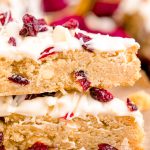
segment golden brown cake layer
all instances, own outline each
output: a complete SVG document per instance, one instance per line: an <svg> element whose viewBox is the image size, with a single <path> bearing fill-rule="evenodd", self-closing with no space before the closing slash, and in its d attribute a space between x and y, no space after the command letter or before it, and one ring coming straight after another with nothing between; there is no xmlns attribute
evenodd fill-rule
<svg viewBox="0 0 150 150"><path fill-rule="evenodd" d="M96 52L92 53L87 51L82 50L72 51L72 50L65 52L60 52L50 56L43 59L41 63L39 63L29 58L24 59L19 61L17 61L2 57L0 59L0 96L7 95L16 95L23 94L40 93L49 91L68 90L74 90L83 91L83 87L87 85L81 85L81 81L77 80L82 78L82 76L76 77L75 74L76 72L83 71L86 79L90 84L89 86L101 87L106 88L106 87L119 86L133 85L137 79L139 79L140 75L139 70L140 72L140 62L136 55L137 46L130 48L126 51L122 52ZM29 84L23 85L8 79L14 75L19 75L27 80Z"/></svg>
<svg viewBox="0 0 150 150"><path fill-rule="evenodd" d="M141 127L139 127L134 118L130 116L116 116L116 117L109 115L101 115L97 118L91 115L87 115L86 119L76 118L72 120L66 120L61 118L59 119L53 119L47 116L34 118L17 115L14 114L8 117L5 117L5 122L1 128L1 131L3 131L4 139L3 144L7 150L14 150L18 149L25 150L33 146L36 142L40 142L50 147L49 149L67 150L71 149L74 150L78 150L84 148L87 150L94 150L98 149L98 145L102 143L106 143L113 146L118 149L122 150L131 148L133 150L142 150L141 144L143 140L143 131Z"/></svg>

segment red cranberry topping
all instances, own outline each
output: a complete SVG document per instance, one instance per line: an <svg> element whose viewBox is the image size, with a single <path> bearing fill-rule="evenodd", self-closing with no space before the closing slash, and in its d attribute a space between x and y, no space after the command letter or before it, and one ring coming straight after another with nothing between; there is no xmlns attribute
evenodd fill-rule
<svg viewBox="0 0 150 150"><path fill-rule="evenodd" d="M19 33L20 35L25 36L36 36L38 32L38 20L34 17L28 14L27 14L23 16L23 23L24 23L23 27Z"/></svg>
<svg viewBox="0 0 150 150"><path fill-rule="evenodd" d="M49 52L55 47L50 47L46 48L43 52L42 51L40 55L41 55L39 59L45 58L46 57L50 55L56 54L56 52L52 51L54 52Z"/></svg>
<svg viewBox="0 0 150 150"><path fill-rule="evenodd" d="M0 145L3 141L3 132L0 132Z"/></svg>
<svg viewBox="0 0 150 150"><path fill-rule="evenodd" d="M78 83L79 81L79 83L82 87L85 92L90 86L91 82L88 81L84 71L82 70L79 71L75 72L75 77L77 81Z"/></svg>
<svg viewBox="0 0 150 150"><path fill-rule="evenodd" d="M108 144L104 143L98 145L98 150L119 150L114 147Z"/></svg>
<svg viewBox="0 0 150 150"><path fill-rule="evenodd" d="M46 54L50 52L50 50L51 50L55 47L50 47L46 48L43 52L39 53L42 55L46 53Z"/></svg>
<svg viewBox="0 0 150 150"><path fill-rule="evenodd" d="M4 13L0 13L0 22L2 26L3 24L3 26L7 23L8 23L13 20L10 12L6 12Z"/></svg>
<svg viewBox="0 0 150 150"><path fill-rule="evenodd" d="M41 97L52 96L54 97L56 93L57 92L44 92L46 93L34 94L30 94L26 95L25 100L31 100L37 97Z"/></svg>
<svg viewBox="0 0 150 150"><path fill-rule="evenodd" d="M81 79L79 79L78 82L79 82L83 89L83 91L86 91L90 86L91 82L90 82L85 78Z"/></svg>
<svg viewBox="0 0 150 150"><path fill-rule="evenodd" d="M48 30L46 26L47 25L46 21L42 18L43 19L38 19L39 28L39 32L43 32Z"/></svg>
<svg viewBox="0 0 150 150"><path fill-rule="evenodd" d="M48 146L40 142L37 142L34 144L29 148L27 149L30 150L48 150L50 148Z"/></svg>
<svg viewBox="0 0 150 150"><path fill-rule="evenodd" d="M92 38L88 36L83 34L84 33L75 33L75 37L80 40L81 38L83 42L82 45L83 49L84 49L90 52L93 52L93 49L88 47L90 46L89 45L85 43L87 42L91 40L92 40Z"/></svg>
<svg viewBox="0 0 150 150"><path fill-rule="evenodd" d="M46 23L44 20L45 19L36 19L35 17L28 14L25 14L23 17L23 24L24 22L23 27L20 31L19 34L22 36L36 36L38 32L42 32L48 30L46 26L45 27Z"/></svg>
<svg viewBox="0 0 150 150"><path fill-rule="evenodd" d="M9 44L13 46L16 46L16 39L14 37L10 37L8 41Z"/></svg>
<svg viewBox="0 0 150 150"><path fill-rule="evenodd" d="M137 111L138 109L136 105L128 98L127 99L127 106L130 111Z"/></svg>
<svg viewBox="0 0 150 150"><path fill-rule="evenodd" d="M69 118L67 117L72 118L74 115L73 111L71 114L67 113L66 112L65 116L59 118L62 118L66 120Z"/></svg>
<svg viewBox="0 0 150 150"><path fill-rule="evenodd" d="M19 75L13 74L15 75L13 75L10 77L8 77L9 80L13 82L21 85L25 85L29 84L29 81L25 78Z"/></svg>
<svg viewBox="0 0 150 150"><path fill-rule="evenodd" d="M75 37L78 39L82 39L84 43L88 42L88 41L92 40L92 38L88 36L83 34L84 33L75 33Z"/></svg>
<svg viewBox="0 0 150 150"><path fill-rule="evenodd" d="M73 111L70 115L70 117L73 117L74 115Z"/></svg>
<svg viewBox="0 0 150 150"><path fill-rule="evenodd" d="M91 88L90 89L90 93L91 97L95 99L96 100L100 101L101 102L108 102L112 100L114 98L112 94L109 92L107 90L94 87L93 87Z"/></svg>
<svg viewBox="0 0 150 150"><path fill-rule="evenodd" d="M74 29L78 27L79 26L79 22L78 21L74 19L70 19L70 20L63 24L63 26L69 29Z"/></svg>

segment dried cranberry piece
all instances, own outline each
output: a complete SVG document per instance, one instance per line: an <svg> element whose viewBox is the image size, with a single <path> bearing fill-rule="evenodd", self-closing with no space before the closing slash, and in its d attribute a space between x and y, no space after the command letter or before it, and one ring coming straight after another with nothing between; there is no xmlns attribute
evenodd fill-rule
<svg viewBox="0 0 150 150"><path fill-rule="evenodd" d="M14 37L10 37L8 41L9 44L13 46L16 46L16 39Z"/></svg>
<svg viewBox="0 0 150 150"><path fill-rule="evenodd" d="M4 13L0 13L0 22L3 27L6 23L8 23L13 20L10 12L6 12Z"/></svg>
<svg viewBox="0 0 150 150"><path fill-rule="evenodd" d="M27 149L30 150L48 150L50 148L48 146L40 142L37 142L34 144L29 148Z"/></svg>
<svg viewBox="0 0 150 150"><path fill-rule="evenodd" d="M0 148L0 150L5 150L5 149L4 145L1 145Z"/></svg>
<svg viewBox="0 0 150 150"><path fill-rule="evenodd" d="M138 109L138 108L128 97L127 100L127 106L130 111L137 111Z"/></svg>
<svg viewBox="0 0 150 150"><path fill-rule="evenodd" d="M79 83L82 87L85 92L90 86L91 82L89 82L86 76L84 71L82 70L75 72L75 77L77 81L78 83L79 81Z"/></svg>
<svg viewBox="0 0 150 150"><path fill-rule="evenodd" d="M108 144L104 143L98 145L98 150L118 150L118 149Z"/></svg>
<svg viewBox="0 0 150 150"><path fill-rule="evenodd" d="M49 29L45 26L47 25L46 21L42 18L43 19L38 19L39 31L39 32L43 32L48 30Z"/></svg>
<svg viewBox="0 0 150 150"><path fill-rule="evenodd" d="M24 36L24 37L29 35L28 32L28 28L24 26L23 27L19 32L19 35Z"/></svg>
<svg viewBox="0 0 150 150"><path fill-rule="evenodd" d="M8 77L9 80L15 83L22 85L26 85L30 83L28 80L20 75L17 75L15 74L10 77Z"/></svg>
<svg viewBox="0 0 150 150"><path fill-rule="evenodd" d="M85 72L82 70L75 72L75 76L78 80L80 78L81 79L82 78L86 78Z"/></svg>
<svg viewBox="0 0 150 150"><path fill-rule="evenodd" d="M62 118L66 120L73 117L74 115L73 111L72 113L68 114L70 113L66 113L65 116L59 118Z"/></svg>
<svg viewBox="0 0 150 150"><path fill-rule="evenodd" d="M46 53L46 54L50 52L50 50L51 50L55 47L50 47L46 48L43 52L39 53L42 55Z"/></svg>
<svg viewBox="0 0 150 150"><path fill-rule="evenodd" d="M45 27L46 23L44 20L45 19L37 19L33 16L28 14L25 14L23 17L23 24L24 22L23 27L20 31L19 34L22 36L36 36L38 32L42 32L48 30L46 26Z"/></svg>
<svg viewBox="0 0 150 150"><path fill-rule="evenodd" d="M0 145L3 141L3 132L0 132Z"/></svg>
<svg viewBox="0 0 150 150"><path fill-rule="evenodd" d="M90 93L91 97L95 99L96 100L100 101L101 102L108 102L112 100L114 98L112 94L109 92L107 90L94 87L93 87L91 88L90 89Z"/></svg>
<svg viewBox="0 0 150 150"><path fill-rule="evenodd" d="M43 52L41 52L40 56L41 55L39 58L40 59L44 58L50 55L56 54L56 52L52 51L54 52L49 52L55 47L50 47L46 48Z"/></svg>
<svg viewBox="0 0 150 150"><path fill-rule="evenodd" d="M70 115L70 117L73 117L74 115L73 111Z"/></svg>
<svg viewBox="0 0 150 150"><path fill-rule="evenodd" d="M69 29L74 29L78 27L79 27L79 22L78 21L74 19L71 19L69 20L63 24L63 26Z"/></svg>
<svg viewBox="0 0 150 150"><path fill-rule="evenodd" d="M44 92L46 93L34 94L30 94L26 95L25 100L31 100L37 97L42 97L51 96L55 96L56 92Z"/></svg>
<svg viewBox="0 0 150 150"><path fill-rule="evenodd" d="M86 42L90 41L91 39L92 41L92 38L88 36L83 34L84 33L75 33L75 37L80 40L81 38L83 42L82 45L83 49L84 49L90 52L93 52L93 49L91 48L89 48L89 46Z"/></svg>
<svg viewBox="0 0 150 150"><path fill-rule="evenodd" d="M83 91L87 91L91 84L91 82L90 82L85 78L81 79L78 80L78 81L82 87L83 89Z"/></svg>
<svg viewBox="0 0 150 150"><path fill-rule="evenodd" d="M82 39L84 43L88 42L88 41L92 40L92 38L88 36L83 34L84 33L75 33L75 37L78 39Z"/></svg>
<svg viewBox="0 0 150 150"><path fill-rule="evenodd" d="M20 31L19 34L23 36L36 36L38 32L38 21L35 17L28 14L27 14L23 16L23 23L24 23L23 27Z"/></svg>
<svg viewBox="0 0 150 150"><path fill-rule="evenodd" d="M7 13L1 13L0 15L0 19L1 25L4 25L5 24L6 16L7 18Z"/></svg>

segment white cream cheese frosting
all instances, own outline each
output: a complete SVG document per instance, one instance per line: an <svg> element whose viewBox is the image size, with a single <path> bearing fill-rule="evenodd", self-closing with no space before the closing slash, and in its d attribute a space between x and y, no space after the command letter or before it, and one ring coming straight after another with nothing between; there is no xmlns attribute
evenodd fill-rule
<svg viewBox="0 0 150 150"><path fill-rule="evenodd" d="M126 51L129 48L135 46L139 49L139 45L134 39L130 38L112 37L111 37L107 35L95 34L88 33L77 28L72 30L69 30L69 29L59 25L54 28L47 26L48 30L44 32L39 32L36 37L31 36L23 37L19 35L19 31L21 30L23 25L22 21L18 21L20 22L14 20L14 21L10 22L5 25L0 27L0 55L5 57L9 57L16 60L21 59L25 57L29 57L37 61L40 57L41 52L50 47L55 47L51 51L59 52L63 51L72 50L82 50L82 47L83 41L79 39L75 38L75 33L83 33L83 34L91 37L93 39L85 43L91 48L91 49L102 52L122 51ZM8 41L11 36L15 38L16 42L16 46L13 46L8 43Z"/></svg>
<svg viewBox="0 0 150 150"><path fill-rule="evenodd" d="M58 97L47 96L45 97L38 97L31 100L23 100L25 99L25 95L20 96L16 96L14 100L12 96L6 97L1 97L0 100L0 104L1 108L0 111L0 115L1 117L11 115L12 113L19 114L27 116L39 116L48 115L52 117L57 118L64 117L67 113L67 119L70 119L75 117L79 117L84 118L87 114L91 114L95 116L99 114L109 114L117 116L133 116L138 123L142 126L143 122L142 114L138 111L131 112L128 108L125 102L115 97L112 101L104 103L93 99L90 95L86 95L77 93L73 93L71 94L67 94L58 98ZM70 115L73 114L72 116Z"/></svg>

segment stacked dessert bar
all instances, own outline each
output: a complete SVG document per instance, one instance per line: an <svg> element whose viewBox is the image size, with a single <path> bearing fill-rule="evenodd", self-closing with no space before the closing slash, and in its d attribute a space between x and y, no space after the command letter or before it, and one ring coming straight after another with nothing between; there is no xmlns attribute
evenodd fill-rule
<svg viewBox="0 0 150 150"><path fill-rule="evenodd" d="M105 35L88 33L77 28L79 23L72 19L60 26L48 26L43 19L37 19L29 14L25 14L22 20L17 20L11 15L5 13L0 16L0 96L0 150L44 150L55 149L62 150L142 150L143 132L143 119L141 114L135 104L129 98L125 101L116 98L113 94L108 91L108 87L118 86L133 85L136 80L140 78L140 62L136 55L139 45L133 39L116 37L112 37Z"/></svg>
<svg viewBox="0 0 150 150"><path fill-rule="evenodd" d="M142 66L143 68L147 73L150 78L150 14L150 0L133 0L131 3L130 0L122 0L116 12L115 16L118 22L123 26L124 26L128 33L138 41L142 47L140 51L139 50L139 55L142 62Z"/></svg>

